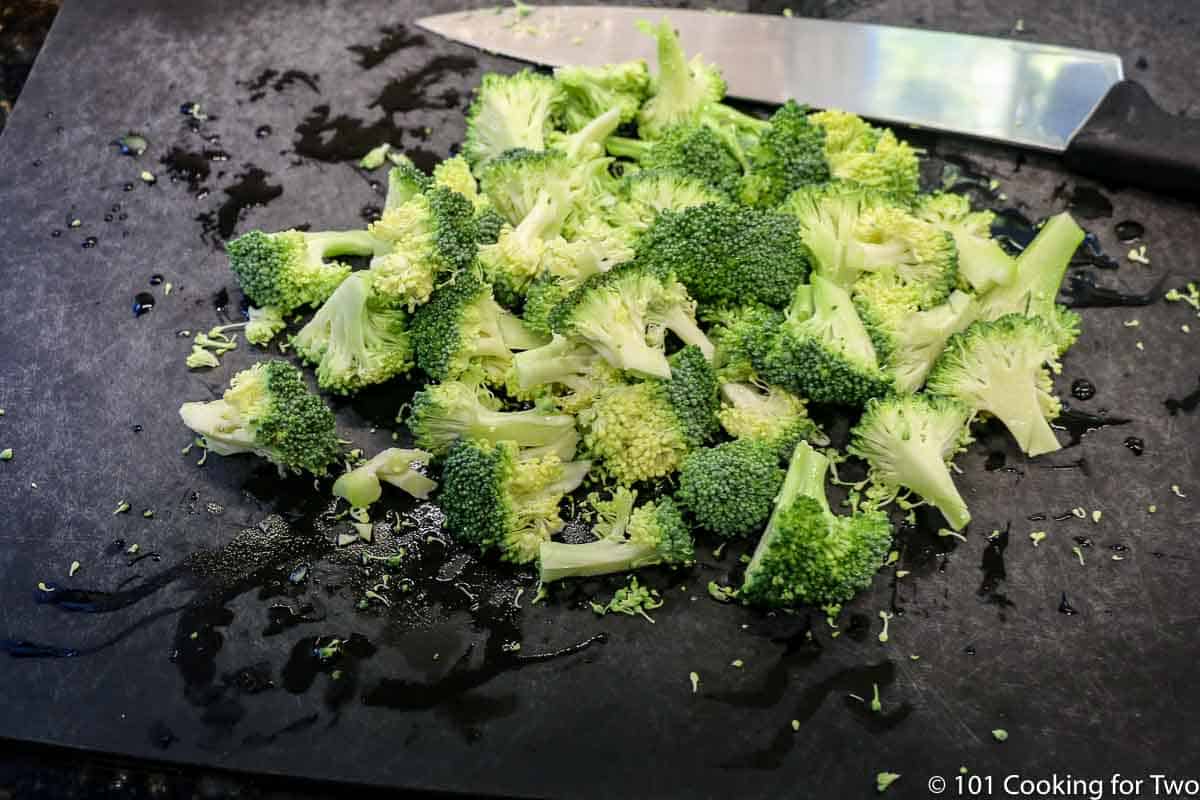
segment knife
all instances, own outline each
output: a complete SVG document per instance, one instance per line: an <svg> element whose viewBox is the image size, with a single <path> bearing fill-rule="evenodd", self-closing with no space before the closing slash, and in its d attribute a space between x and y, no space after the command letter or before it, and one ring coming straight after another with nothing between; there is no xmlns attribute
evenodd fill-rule
<svg viewBox="0 0 1200 800"><path fill-rule="evenodd" d="M886 26L767 15L650 8L585 6L530 6L518 2L513 8L466 11L427 17L416 23L428 31L496 54L545 65L599 65L640 58L654 63L654 40L636 29L639 21L665 19L678 30L685 49L722 68L730 96L771 104L793 99L819 108L839 108L882 122L949 132L1061 154L1070 169L1113 184L1126 184L1192 196L1200 195L1200 122L1164 112L1138 82L1124 79L1121 59L1116 54L1020 41Z"/></svg>

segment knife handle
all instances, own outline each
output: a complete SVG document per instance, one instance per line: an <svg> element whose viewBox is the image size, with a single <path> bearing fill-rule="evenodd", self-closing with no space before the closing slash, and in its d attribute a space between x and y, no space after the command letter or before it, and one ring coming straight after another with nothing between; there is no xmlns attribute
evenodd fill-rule
<svg viewBox="0 0 1200 800"><path fill-rule="evenodd" d="M1191 197L1200 197L1200 121L1173 115L1158 106L1143 85L1131 80L1123 80L1112 87L1092 115L1070 143L1064 155L1067 166L1074 171L1100 180L1126 184Z"/></svg>

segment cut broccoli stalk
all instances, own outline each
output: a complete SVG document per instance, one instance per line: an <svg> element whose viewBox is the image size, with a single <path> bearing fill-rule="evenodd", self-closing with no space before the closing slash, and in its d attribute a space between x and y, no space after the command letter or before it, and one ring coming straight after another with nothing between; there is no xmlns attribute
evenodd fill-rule
<svg viewBox="0 0 1200 800"><path fill-rule="evenodd" d="M221 399L204 402L189 402L182 405L179 413L185 425L203 438L207 450L222 456L244 453L256 454L276 464L282 472L286 470L323 475L336 459L340 448L337 438L333 414L319 397L310 393L299 370L285 361L276 360L259 363L236 374Z"/></svg>
<svg viewBox="0 0 1200 800"><path fill-rule="evenodd" d="M1032 457L1062 448L1048 421L1058 416L1061 406L1052 393L1050 369L1057 369L1057 343L1053 331L1040 318L1010 313L993 322L976 322L965 331L951 338L929 376L927 387L930 392L957 399L971 408L997 417L1008 429L1022 450Z"/></svg>
<svg viewBox="0 0 1200 800"><path fill-rule="evenodd" d="M402 162L391 168L388 173L388 185L384 208L384 212L397 208L430 188L431 179L417 168L411 161L405 158Z"/></svg>
<svg viewBox="0 0 1200 800"><path fill-rule="evenodd" d="M912 490L940 510L953 530L962 530L971 519L967 506L954 484L949 468L950 460L970 442L969 423L973 411L963 404L951 399L921 395L909 395L869 401L860 420L853 430L849 452L867 461L870 466L870 481L893 496L902 486Z"/></svg>
<svg viewBox="0 0 1200 800"><path fill-rule="evenodd" d="M617 517L610 525L611 530L596 541L582 544L543 542L540 548L539 559L540 580L545 583L569 577L582 577L626 572L653 565L686 563L694 558L694 542L675 504L667 497L632 508L637 493L620 487L614 499L607 504L618 506L611 513Z"/></svg>
<svg viewBox="0 0 1200 800"><path fill-rule="evenodd" d="M340 476L332 486L333 495L346 499L354 508L366 508L378 501L382 494L382 481L392 485L419 499L426 499L437 486L436 482L414 469L416 465L428 463L433 455L421 450L390 448L384 450L363 464Z"/></svg>
<svg viewBox="0 0 1200 800"><path fill-rule="evenodd" d="M521 448L523 457L553 453L565 462L573 458L578 439L573 416L548 413L539 408L517 411L497 411L482 402L478 388L459 382L454 381L429 386L414 395L409 425L416 445L438 456L444 455L457 440L472 439L494 442L513 441Z"/></svg>
<svg viewBox="0 0 1200 800"><path fill-rule="evenodd" d="M551 342L541 347L516 354L513 359L513 370L517 385L522 391L553 384L563 384L571 380L588 375L594 369L600 354L588 344L562 336L555 336Z"/></svg>
<svg viewBox="0 0 1200 800"><path fill-rule="evenodd" d="M919 390L950 336L963 330L976 319L977 312L974 296L955 290L945 303L919 312L916 307L917 299L901 288L891 292L886 282L867 279L859 283L855 303L879 353L884 354L888 372L894 376L898 391L911 393Z"/></svg>
<svg viewBox="0 0 1200 800"><path fill-rule="evenodd" d="M829 508L824 486L829 460L802 441L796 448L770 519L747 568L739 597L754 605L769 607L783 607L801 603L824 603L845 601L870 584L891 544L891 525L882 511L861 511L850 516L836 516Z"/></svg>
<svg viewBox="0 0 1200 800"><path fill-rule="evenodd" d="M1034 239L1018 258L1016 264L1016 277L1010 284L993 288L980 298L980 319L988 321L996 320L1008 314L1017 313L1037 317L1047 324L1055 336L1060 354L1070 347L1078 336L1078 315L1056 305L1056 299L1065 273L1073 255L1086 235L1066 211L1048 219Z"/></svg>
<svg viewBox="0 0 1200 800"><path fill-rule="evenodd" d="M563 152L573 161L604 156L605 142L614 132L620 124L620 109L612 108L597 116L582 128L571 134L553 133L549 138L551 147Z"/></svg>
<svg viewBox="0 0 1200 800"><path fill-rule="evenodd" d="M689 63L676 33L669 23L664 20L655 26L646 26L642 29L657 39L658 72L652 83L652 95L642 106L638 114L638 131L641 138L649 140L659 138L671 127L692 120L706 107L721 100L726 90L725 82L716 68L706 64L697 55Z"/></svg>

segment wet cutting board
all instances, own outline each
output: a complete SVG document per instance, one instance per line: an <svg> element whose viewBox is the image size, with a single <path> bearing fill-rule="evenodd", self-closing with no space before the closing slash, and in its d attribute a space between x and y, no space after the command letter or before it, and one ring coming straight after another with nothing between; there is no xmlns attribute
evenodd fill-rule
<svg viewBox="0 0 1200 800"><path fill-rule="evenodd" d="M931 776L980 775L1196 775L1200 764L1200 700L1193 688L1200 611L1200 466L1197 461L1200 319L1182 304L1084 310L1084 336L1068 356L1057 385L1074 409L1128 422L1098 429L1065 451L1028 463L990 428L958 463L975 520L966 542L940 537L924 514L899 539L901 578L890 568L830 628L821 612L765 616L711 601L704 585L737 572L737 548L715 557L706 543L693 571L647 575L666 600L653 619L596 617L583 601L614 586L597 580L533 605L531 576L475 559L438 528L437 510L393 499L395 531L380 529L370 553L389 556L403 545L413 600L355 609L382 571L361 566L360 547L332 548L337 529L304 481L280 482L252 459L198 459L175 413L180 401L215 397L232 374L261 356L243 345L212 372L187 372L188 332L238 318L239 297L219 241L247 228L360 226L383 202L378 175L356 171L353 159L386 138L426 165L454 151L470 91L484 71L517 66L426 36L409 25L416 5L387 2L166 2L67 2L0 143L0 408L0 448L14 447L15 458L0 467L0 682L4 687L0 737L171 761L377 785L514 796L869 797L879 770L903 773L891 796L924 797ZM976 171L1001 182L968 187L1033 219L1072 206L1119 269L1075 268L1127 293L1200 276L1198 208L1135 191L1078 182L1049 159L999 147L929 137L929 180L972 183ZM796 11L988 34L1013 35L1116 51L1166 108L1197 113L1200 97L1191 79L1200 18L1186 3L981 2L963 5L900 1L791 4ZM389 444L393 417L412 388L395 384L337 405L342 434L370 452ZM1141 223L1150 266L1129 262L1113 228L1125 219ZM134 131L149 143L140 155L125 155L111 142ZM880 642L880 610L894 610L887 643ZM1095 385L1089 400L1069 396L1079 378ZM335 638L342 642L328 661L312 653ZM876 685L883 712L864 705ZM1049 533L1035 549L1030 531Z"/></svg>

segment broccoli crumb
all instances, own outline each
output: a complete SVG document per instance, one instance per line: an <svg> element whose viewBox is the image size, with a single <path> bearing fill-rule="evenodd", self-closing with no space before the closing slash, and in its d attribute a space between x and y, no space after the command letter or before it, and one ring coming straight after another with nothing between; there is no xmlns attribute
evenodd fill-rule
<svg viewBox="0 0 1200 800"><path fill-rule="evenodd" d="M708 594L715 600L722 603L728 603L737 598L737 591L734 587L718 585L715 581L709 581L707 585Z"/></svg>
<svg viewBox="0 0 1200 800"><path fill-rule="evenodd" d="M39 581L37 587L40 591L48 593L55 591L54 587L47 584L45 582Z"/></svg>
<svg viewBox="0 0 1200 800"><path fill-rule="evenodd" d="M1111 556L1111 560L1116 561L1121 561L1125 560L1124 557L1116 554L1115 554Z"/></svg>
<svg viewBox="0 0 1200 800"><path fill-rule="evenodd" d="M916 661L920 660L921 656L917 654L914 653L909 656L910 660L915 662Z"/></svg>
<svg viewBox="0 0 1200 800"><path fill-rule="evenodd" d="M145 184L152 185L158 182L156 176L152 173L146 170L142 170L140 173L140 178Z"/></svg>
<svg viewBox="0 0 1200 800"><path fill-rule="evenodd" d="M902 578L910 574L910 570L897 570L895 574L895 578Z"/></svg>
<svg viewBox="0 0 1200 800"><path fill-rule="evenodd" d="M1182 499L1188 496L1183 492L1178 484L1172 484L1170 488L1173 494L1178 497Z"/></svg>
<svg viewBox="0 0 1200 800"><path fill-rule="evenodd" d="M1076 507L1071 510L1072 515L1079 519L1085 519L1087 515L1087 511L1082 507Z"/></svg>
<svg viewBox="0 0 1200 800"><path fill-rule="evenodd" d="M800 728L801 724L798 719L792 719L790 724L793 731L798 732Z"/></svg>
<svg viewBox="0 0 1200 800"><path fill-rule="evenodd" d="M879 688L877 683L872 683L872 698L869 704L871 710L876 713L882 713L882 706L880 698Z"/></svg>
<svg viewBox="0 0 1200 800"><path fill-rule="evenodd" d="M128 555L136 555L140 550L140 544L134 543L125 549L125 553Z"/></svg>
<svg viewBox="0 0 1200 800"><path fill-rule="evenodd" d="M1098 524L1102 517L1102 511L1097 509L1091 512L1091 518L1093 522Z"/></svg>
<svg viewBox="0 0 1200 800"><path fill-rule="evenodd" d="M693 694L697 694L700 683L700 677L698 673L694 671L689 673L689 678L691 685Z"/></svg>
<svg viewBox="0 0 1200 800"><path fill-rule="evenodd" d="M113 512L112 511L113 515L117 515L129 512L132 506L125 500L121 500L118 504Z"/></svg>
<svg viewBox="0 0 1200 800"><path fill-rule="evenodd" d="M143 518L150 519L154 517L155 513L153 509L145 509L142 513Z"/></svg>
<svg viewBox="0 0 1200 800"><path fill-rule="evenodd" d="M362 157L359 162L359 167L365 170L370 171L377 169L384 164L391 149L391 145L385 142L373 148Z"/></svg>
<svg viewBox="0 0 1200 800"><path fill-rule="evenodd" d="M1180 325L1180 330L1184 333L1190 333L1191 329L1189 325L1185 323Z"/></svg>
<svg viewBox="0 0 1200 800"><path fill-rule="evenodd" d="M965 535L955 531L946 528L938 529L937 535L940 537L954 537L959 539L964 542L967 541Z"/></svg>
<svg viewBox="0 0 1200 800"><path fill-rule="evenodd" d="M1153 514L1157 512L1157 507L1154 503L1147 506L1147 513Z"/></svg>
<svg viewBox="0 0 1200 800"><path fill-rule="evenodd" d="M1127 255L1128 260L1148 266L1151 262L1147 253L1147 249L1145 245L1130 249Z"/></svg>
<svg viewBox="0 0 1200 800"><path fill-rule="evenodd" d="M991 731L992 735L996 741L1003 742L1007 740L1009 735L1006 729L998 728Z"/></svg>
<svg viewBox="0 0 1200 800"><path fill-rule="evenodd" d="M0 408L0 417L4 416L5 414L5 410L4 408Z"/></svg>
<svg viewBox="0 0 1200 800"><path fill-rule="evenodd" d="M1045 531L1035 531L1028 534L1034 546L1036 547L1046 538L1047 534Z"/></svg>
<svg viewBox="0 0 1200 800"><path fill-rule="evenodd" d="M1078 559L1081 566L1085 564L1084 556L1079 546L1072 547L1072 551Z"/></svg>
<svg viewBox="0 0 1200 800"><path fill-rule="evenodd" d="M788 18L792 18L794 15L793 9L785 7L782 11L782 16Z"/></svg>
<svg viewBox="0 0 1200 800"><path fill-rule="evenodd" d="M70 565L68 573L68 577L74 577L77 572L81 569L81 564L78 560L74 560Z"/></svg>
<svg viewBox="0 0 1200 800"><path fill-rule="evenodd" d="M0 461L11 461L14 457L14 452L13 448L10 447L0 450Z"/></svg>
<svg viewBox="0 0 1200 800"><path fill-rule="evenodd" d="M734 668L740 669L744 667L745 663L742 659L735 659L730 662L730 666Z"/></svg>
<svg viewBox="0 0 1200 800"><path fill-rule="evenodd" d="M1135 344L1136 349L1140 351L1144 351L1145 347L1143 342L1139 340Z"/></svg>
<svg viewBox="0 0 1200 800"><path fill-rule="evenodd" d="M617 590L608 604L603 604L593 601L589 605L596 614L602 616L608 613L620 613L632 616L637 614L653 624L654 621L647 612L661 607L663 603L658 592L640 585L635 575L630 580L629 585Z"/></svg>
<svg viewBox="0 0 1200 800"><path fill-rule="evenodd" d="M1135 318L1123 322L1124 327L1133 328L1140 326L1140 320Z"/></svg>
<svg viewBox="0 0 1200 800"><path fill-rule="evenodd" d="M169 281L164 284L163 288L163 292L165 296L169 296L173 290L173 284Z"/></svg>
<svg viewBox="0 0 1200 800"><path fill-rule="evenodd" d="M884 771L880 772L876 775L876 786L877 792L881 793L887 790L895 781L902 776L898 773Z"/></svg>
<svg viewBox="0 0 1200 800"><path fill-rule="evenodd" d="M883 623L882 629L878 636L878 641L881 643L887 643L889 640L889 621L893 618L894 614L880 610L878 614Z"/></svg>
<svg viewBox="0 0 1200 800"><path fill-rule="evenodd" d="M964 775L969 773L969 772L968 768L964 765L963 765L959 767L959 774L963 774Z"/></svg>

